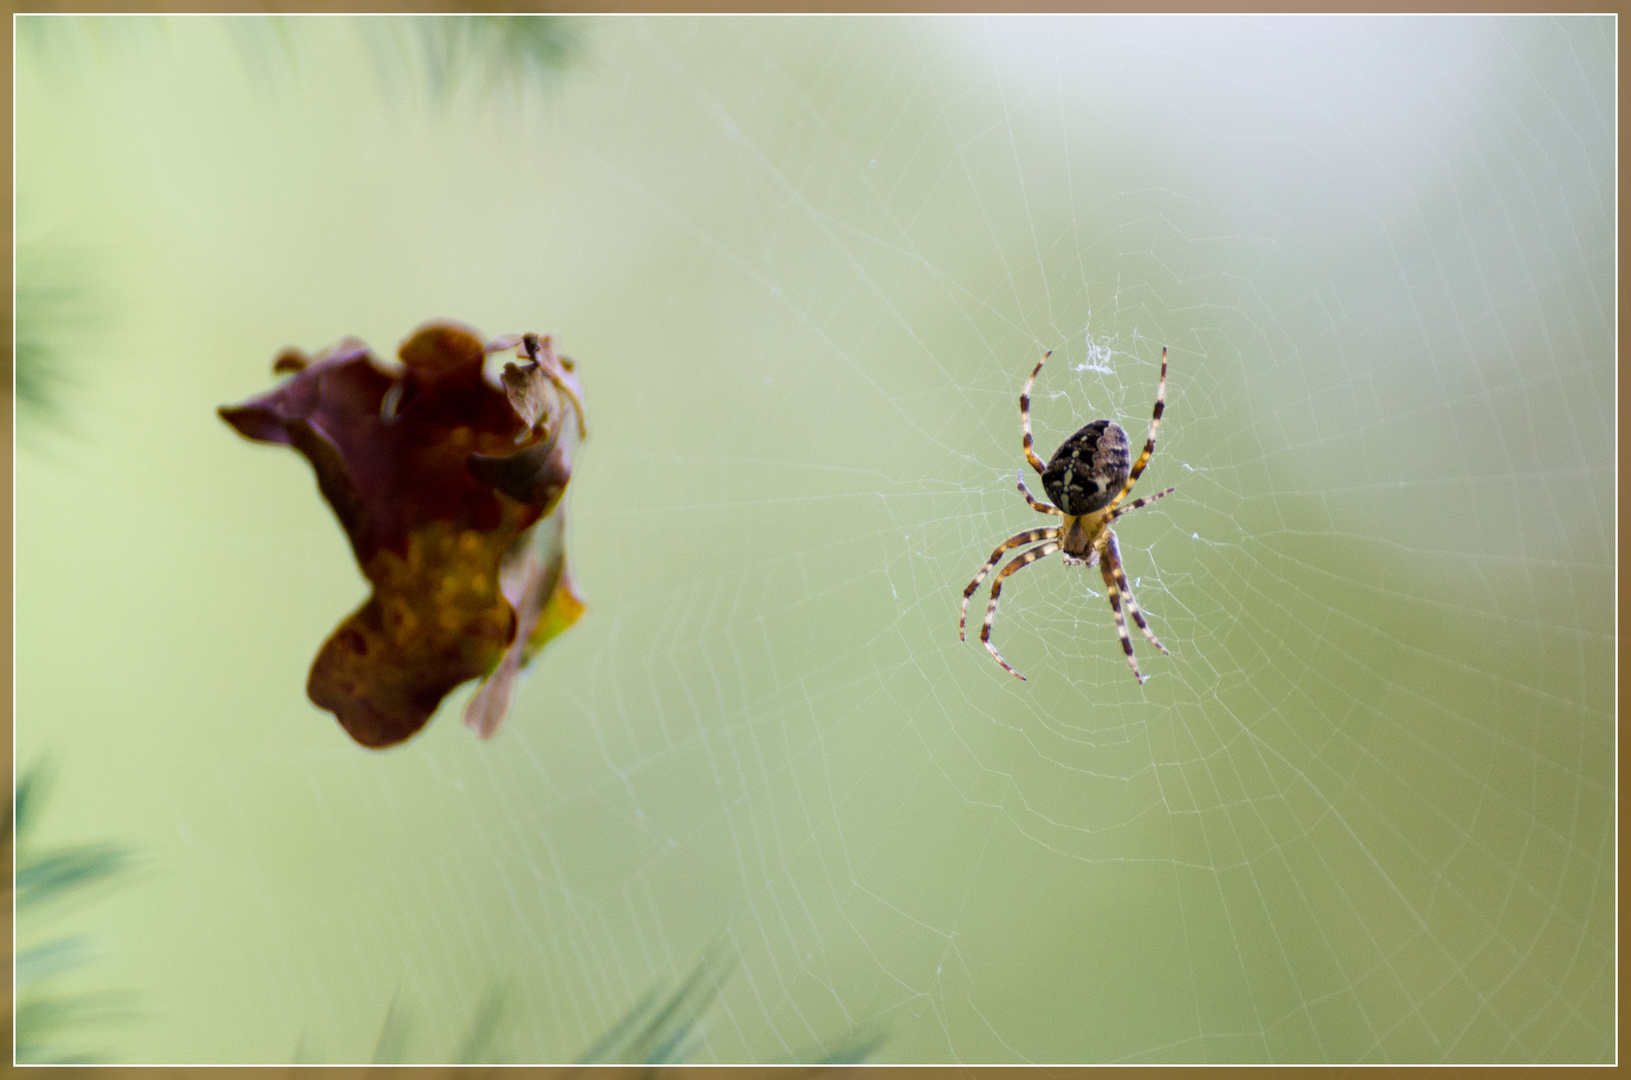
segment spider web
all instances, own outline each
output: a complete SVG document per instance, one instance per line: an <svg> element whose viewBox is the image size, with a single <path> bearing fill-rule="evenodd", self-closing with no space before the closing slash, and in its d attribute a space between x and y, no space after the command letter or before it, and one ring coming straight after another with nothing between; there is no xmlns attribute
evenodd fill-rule
<svg viewBox="0 0 1631 1080"><path fill-rule="evenodd" d="M154 853L155 873L105 909L106 981L139 989L151 1019L127 1033L132 1061L366 1060L394 997L413 1005L411 1057L442 1058L489 986L502 988L509 1056L567 1061L706 953L736 963L699 1030L698 1061L807 1060L875 1031L888 1061L1602 1061L1615 1059L1613 19L748 19L593 19L579 65L542 98L467 88L442 105L378 84L358 23L286 22L289 75L253 80L221 21L166 20L164 45L104 50L67 77L19 57L17 184L61 228L102 246L124 317L75 401L75 437L18 461L17 754L60 753L63 834L119 835ZM489 333L552 332L583 373L592 432L571 492L573 566L591 611L532 666L501 736L480 744L456 723L463 692L404 750L364 754L300 695L311 653L364 589L300 461L232 440L212 408L260 391L276 349L360 335L383 352L431 316L460 317ZM993 635L1023 684L955 632L961 589L999 540L1044 522L1017 495L1019 385L1048 348L1031 411L1041 454L1100 415L1145 433L1163 344L1172 350L1165 422L1139 493L1178 491L1117 523L1127 571L1166 657L1133 631L1147 685L1127 670L1097 573L1046 559L1008 580Z"/></svg>

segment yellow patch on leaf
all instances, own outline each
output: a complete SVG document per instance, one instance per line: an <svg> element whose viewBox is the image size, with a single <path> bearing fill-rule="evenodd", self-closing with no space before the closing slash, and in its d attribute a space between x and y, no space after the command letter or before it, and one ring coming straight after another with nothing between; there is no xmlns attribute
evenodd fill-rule
<svg viewBox="0 0 1631 1080"><path fill-rule="evenodd" d="M564 499L577 446L586 433L581 388L571 362L555 354L550 339L531 335L488 342L458 323L429 323L402 344L399 365L387 365L351 338L312 361L290 349L280 354L273 369L291 376L275 390L239 406L221 408L222 418L250 439L292 446L308 458L374 593L332 633L313 663L306 688L313 702L332 712L357 743L378 748L402 742L421 729L453 687L485 676L476 730L485 737L499 729L517 672L543 645L570 627L585 610L566 569ZM486 355L514 348L524 364L507 363L500 386L484 376Z"/></svg>

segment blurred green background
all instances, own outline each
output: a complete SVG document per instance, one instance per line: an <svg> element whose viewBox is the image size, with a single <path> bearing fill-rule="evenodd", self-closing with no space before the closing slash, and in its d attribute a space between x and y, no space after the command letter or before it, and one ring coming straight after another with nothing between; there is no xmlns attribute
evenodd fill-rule
<svg viewBox="0 0 1631 1080"><path fill-rule="evenodd" d="M1614 25L1611 19L608 18L533 25L348 18L21 19L15 81L20 415L16 489L17 757L61 763L42 838L129 842L148 871L73 917L105 950L71 979L132 991L143 1015L108 1040L130 1062L365 1061L389 1033L407 1060L443 1059L498 986L506 1001L499 1058L574 1060L655 987L676 985L706 955L735 964L688 1051L696 1061L805 1060L877 1031L880 1061L1609 1061L1614 1046L1613 396ZM359 335L383 354L433 316L499 333L548 332L580 364L592 427L571 492L573 564L590 612L532 665L503 733L482 744L457 722L467 689L403 749L365 752L302 695L311 656L367 590L303 460L234 436L213 411L269 388L274 353ZM994 635L1023 684L955 634L961 589L1000 539L1038 523L1016 492L1019 385L1043 349L1055 349L1032 406L1042 452L1098 415L1145 430L1163 344L1172 349L1166 424L1142 489L1179 492L1119 523L1129 573L1170 658L1135 637L1148 685L1126 670L1097 576L1048 560L1009 580Z"/></svg>

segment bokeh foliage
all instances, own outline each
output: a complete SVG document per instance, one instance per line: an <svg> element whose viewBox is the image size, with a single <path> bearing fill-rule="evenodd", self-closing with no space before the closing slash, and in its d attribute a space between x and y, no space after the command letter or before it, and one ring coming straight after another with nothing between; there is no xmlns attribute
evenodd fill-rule
<svg viewBox="0 0 1631 1080"><path fill-rule="evenodd" d="M15 1053L17 1062L36 1064L81 1063L110 1059L109 1051L93 1042L108 1024L133 1017L133 994L65 988L67 977L91 963L97 953L91 934L60 932L61 917L78 902L97 896L136 862L133 848L114 842L43 846L35 840L53 776L50 766L37 762L20 776L4 827L5 856L15 856L15 876L8 899L15 902L16 968Z"/></svg>

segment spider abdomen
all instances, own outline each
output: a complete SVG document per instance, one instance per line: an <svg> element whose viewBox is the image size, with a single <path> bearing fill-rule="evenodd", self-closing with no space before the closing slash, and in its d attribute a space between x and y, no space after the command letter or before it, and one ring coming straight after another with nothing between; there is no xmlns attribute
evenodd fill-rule
<svg viewBox="0 0 1631 1080"><path fill-rule="evenodd" d="M1129 442L1125 431L1113 421L1100 419L1083 426L1056 450L1042 474L1042 482L1051 502L1069 516L1085 515L1101 509L1111 501L1127 480L1130 470Z"/></svg>

